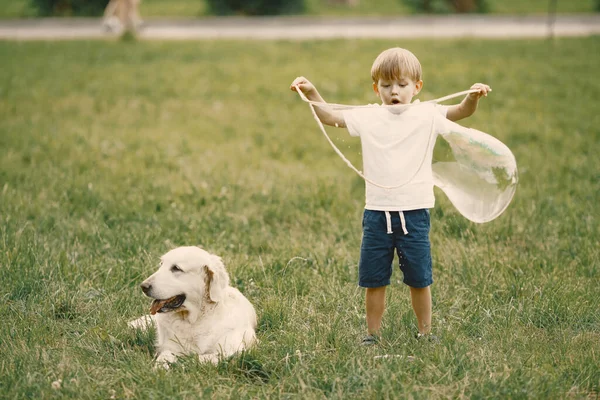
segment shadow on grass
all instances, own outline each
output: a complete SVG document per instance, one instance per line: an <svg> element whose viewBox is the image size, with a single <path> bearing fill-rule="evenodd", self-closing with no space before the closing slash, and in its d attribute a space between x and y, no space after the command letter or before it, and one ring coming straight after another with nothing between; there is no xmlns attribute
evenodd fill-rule
<svg viewBox="0 0 600 400"><path fill-rule="evenodd" d="M215 368L218 374L224 376L245 379L255 383L265 383L269 381L271 374L265 368L259 359L249 351L243 351L235 355L221 359ZM200 362L197 356L193 354L178 357L177 362L170 364L169 373L183 373L187 371L201 370L205 369L210 370L213 368L213 364Z"/></svg>
<svg viewBox="0 0 600 400"><path fill-rule="evenodd" d="M131 335L128 336L125 341L124 341L126 345L135 350L140 350L145 353L153 355L155 354L155 349L154 340L156 333L154 327L147 330L135 329L131 331Z"/></svg>
<svg viewBox="0 0 600 400"><path fill-rule="evenodd" d="M218 372L243 377L252 381L268 382L271 374L267 371L265 369L261 361L249 351L245 351L221 361L218 365Z"/></svg>

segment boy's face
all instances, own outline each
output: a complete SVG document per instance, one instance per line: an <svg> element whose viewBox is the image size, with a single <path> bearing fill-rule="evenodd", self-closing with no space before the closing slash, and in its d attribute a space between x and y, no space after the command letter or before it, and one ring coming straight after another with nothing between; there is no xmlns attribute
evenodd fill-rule
<svg viewBox="0 0 600 400"><path fill-rule="evenodd" d="M381 100L384 105L405 104L409 104L414 96L419 93L423 85L422 79L416 82L408 78L395 78L390 80L380 79L377 83L373 83L373 88L375 92Z"/></svg>

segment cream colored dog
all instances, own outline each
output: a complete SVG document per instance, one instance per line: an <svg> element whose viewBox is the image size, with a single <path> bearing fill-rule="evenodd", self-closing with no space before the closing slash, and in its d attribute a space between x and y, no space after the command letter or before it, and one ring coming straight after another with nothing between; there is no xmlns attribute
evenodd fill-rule
<svg viewBox="0 0 600 400"><path fill-rule="evenodd" d="M229 278L221 258L197 247L190 246L175 248L162 256L159 269L141 284L142 291L149 297L154 299L150 311L151 315L129 322L130 327L143 329L154 323L157 331L157 352L156 365L168 368L170 363L175 362L178 355L198 353L200 361L217 363L220 357L226 357L251 346L256 342L255 330L257 319L254 307L240 291L229 285Z"/></svg>

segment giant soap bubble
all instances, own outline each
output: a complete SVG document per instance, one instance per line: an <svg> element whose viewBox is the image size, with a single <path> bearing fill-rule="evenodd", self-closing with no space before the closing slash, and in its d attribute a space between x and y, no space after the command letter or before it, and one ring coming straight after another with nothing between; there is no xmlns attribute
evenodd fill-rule
<svg viewBox="0 0 600 400"><path fill-rule="evenodd" d="M447 196L460 213L473 222L482 223L490 221L497 217L507 208L515 193L518 179L516 160L509 148L497 139L483 132L463 127L457 124L451 124L454 128L451 132L438 136L434 150L432 166L434 182Z"/></svg>
<svg viewBox="0 0 600 400"><path fill-rule="evenodd" d="M501 215L510 203L516 190L518 175L516 160L509 148L499 140L490 135L475 129L466 128L458 124L448 121L449 131L438 136L433 150L432 167L434 184L442 190L460 213L469 220L478 223L488 222ZM337 110L371 106L356 106L315 102L308 100L300 90L296 88L302 99L309 103L314 117L329 143L346 164L365 180L371 184L387 189L397 188L407 183L410 179L393 186L385 186L370 180L349 161L331 140L315 111L315 106ZM436 103L473 92L468 90L431 101ZM410 105L400 107L410 107Z"/></svg>

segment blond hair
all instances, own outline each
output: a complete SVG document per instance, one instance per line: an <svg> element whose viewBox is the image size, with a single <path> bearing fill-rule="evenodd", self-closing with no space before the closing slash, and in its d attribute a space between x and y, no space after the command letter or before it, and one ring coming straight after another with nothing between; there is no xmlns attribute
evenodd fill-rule
<svg viewBox="0 0 600 400"><path fill-rule="evenodd" d="M421 80L422 72L421 64L415 55L411 52L405 49L397 47L388 49L378 55L373 64L371 70L371 75L373 82L377 83L379 79L390 80L400 78L408 78L416 82Z"/></svg>

